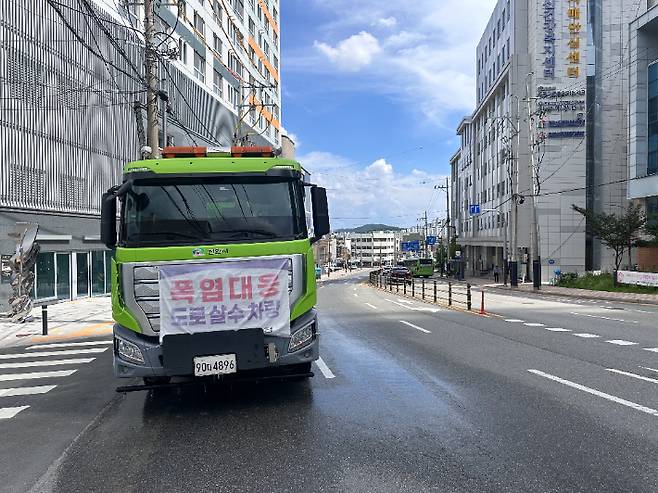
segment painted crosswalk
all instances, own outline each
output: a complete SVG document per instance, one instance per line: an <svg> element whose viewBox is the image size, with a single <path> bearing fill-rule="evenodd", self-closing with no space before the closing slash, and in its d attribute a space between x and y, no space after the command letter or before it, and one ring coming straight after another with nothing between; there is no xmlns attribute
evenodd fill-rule
<svg viewBox="0 0 658 493"><path fill-rule="evenodd" d="M44 344L37 344L7 353L0 354L0 422L14 418L38 403L39 396L55 391L62 384L62 380L72 376L109 349L112 340L72 342L63 342Z"/></svg>

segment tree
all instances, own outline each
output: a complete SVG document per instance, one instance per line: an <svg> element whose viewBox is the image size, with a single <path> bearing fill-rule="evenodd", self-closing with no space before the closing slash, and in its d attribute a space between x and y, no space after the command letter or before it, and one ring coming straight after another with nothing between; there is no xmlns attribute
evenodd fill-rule
<svg viewBox="0 0 658 493"><path fill-rule="evenodd" d="M624 213L619 215L603 213L599 213L573 205L573 209L585 217L594 236L600 240L603 244L614 252L615 256L615 271L618 271L622 262L624 253L626 251L630 252L646 223L646 218L640 206L630 205Z"/></svg>
<svg viewBox="0 0 658 493"><path fill-rule="evenodd" d="M443 240L439 244L435 254L436 263L439 267L442 276L444 274L447 260L448 258L447 250Z"/></svg>
<svg viewBox="0 0 658 493"><path fill-rule="evenodd" d="M647 217L647 222L645 228L645 233L652 237L651 242L654 243L658 243L658 214L655 214L648 218Z"/></svg>

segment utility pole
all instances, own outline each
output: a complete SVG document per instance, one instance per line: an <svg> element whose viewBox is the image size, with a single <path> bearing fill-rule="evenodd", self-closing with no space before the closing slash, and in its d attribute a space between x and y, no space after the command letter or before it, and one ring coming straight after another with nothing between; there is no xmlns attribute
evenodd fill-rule
<svg viewBox="0 0 658 493"><path fill-rule="evenodd" d="M541 267L539 247L539 229L537 213L537 196L538 192L537 187L538 183L536 159L535 158L535 148L537 144L535 140L535 134L533 126L534 117L533 104L533 99L530 94L529 79L530 75L526 79L526 99L527 107L529 148L530 152L529 169L532 182L531 188L533 195L531 203L530 253L532 261L532 276L534 289L538 290L541 286Z"/></svg>
<svg viewBox="0 0 658 493"><path fill-rule="evenodd" d="M518 168L520 157L520 97L514 96L517 102L516 115L516 125L514 129L516 140L516 147L515 151L510 145L510 164L511 168L509 173L512 196L510 227L511 232L510 235L510 254L509 265L510 285L514 288L518 287L518 208L520 202L518 172Z"/></svg>
<svg viewBox="0 0 658 493"><path fill-rule="evenodd" d="M147 95L147 145L151 148L150 159L158 159L161 157L159 141L158 114L158 64L157 49L154 44L155 38L154 10L155 0L144 0L145 51L146 67Z"/></svg>

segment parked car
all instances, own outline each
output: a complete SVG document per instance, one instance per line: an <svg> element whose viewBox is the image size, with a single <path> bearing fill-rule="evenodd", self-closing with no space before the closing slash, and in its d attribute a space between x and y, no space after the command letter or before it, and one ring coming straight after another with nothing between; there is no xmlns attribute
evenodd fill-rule
<svg viewBox="0 0 658 493"><path fill-rule="evenodd" d="M411 284L413 281L413 277L411 271L406 267L396 267L391 270L389 275L390 277L391 283L398 284Z"/></svg>

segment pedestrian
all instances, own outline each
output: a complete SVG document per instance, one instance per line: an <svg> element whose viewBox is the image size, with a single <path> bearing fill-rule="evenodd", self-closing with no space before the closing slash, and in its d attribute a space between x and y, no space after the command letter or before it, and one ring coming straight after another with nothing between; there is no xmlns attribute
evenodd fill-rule
<svg viewBox="0 0 658 493"><path fill-rule="evenodd" d="M493 268L494 278L494 282L497 283L499 282L499 278L500 276L499 272L499 268L496 264Z"/></svg>

